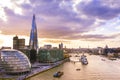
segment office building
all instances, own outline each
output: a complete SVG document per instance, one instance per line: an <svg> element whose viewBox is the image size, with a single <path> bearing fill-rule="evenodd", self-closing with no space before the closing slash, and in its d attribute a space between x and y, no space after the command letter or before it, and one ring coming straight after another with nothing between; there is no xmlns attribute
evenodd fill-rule
<svg viewBox="0 0 120 80"><path fill-rule="evenodd" d="M62 43L60 44L59 45L59 49L63 49L63 43Z"/></svg>
<svg viewBox="0 0 120 80"><path fill-rule="evenodd" d="M16 37L13 37L13 49L15 49L19 50L24 49L25 45L25 39L19 39L18 36L14 36Z"/></svg>
<svg viewBox="0 0 120 80"><path fill-rule="evenodd" d="M48 44L49 45L44 45L44 48L47 49L52 49L52 45Z"/></svg>
<svg viewBox="0 0 120 80"><path fill-rule="evenodd" d="M32 23L32 27L30 35L29 45L30 49L33 49L37 51L38 47L38 43L37 34L37 28L35 19L35 15L33 15Z"/></svg>
<svg viewBox="0 0 120 80"><path fill-rule="evenodd" d="M59 49L49 49L51 50L47 49L39 49L38 56L38 61L41 62L46 62L44 63L49 62L47 63L52 62L56 62L61 60L65 58L64 57L63 50Z"/></svg>

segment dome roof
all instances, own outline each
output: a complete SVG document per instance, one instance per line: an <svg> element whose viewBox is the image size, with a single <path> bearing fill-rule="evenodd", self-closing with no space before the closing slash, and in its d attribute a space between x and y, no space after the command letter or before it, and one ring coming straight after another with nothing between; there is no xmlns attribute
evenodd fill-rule
<svg viewBox="0 0 120 80"><path fill-rule="evenodd" d="M30 71L31 67L30 61L29 60L27 56L23 53L17 50L12 49L14 50L10 49L4 49L6 50L1 50L0 54L1 64L1 65L4 69L6 73L17 73Z"/></svg>

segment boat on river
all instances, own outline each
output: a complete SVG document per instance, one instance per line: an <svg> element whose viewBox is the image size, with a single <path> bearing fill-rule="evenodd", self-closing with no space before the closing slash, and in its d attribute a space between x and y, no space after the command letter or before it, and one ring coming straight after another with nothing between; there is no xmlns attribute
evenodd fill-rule
<svg viewBox="0 0 120 80"><path fill-rule="evenodd" d="M87 65L88 63L86 56L84 54L82 55L81 56L80 60L82 64Z"/></svg>
<svg viewBox="0 0 120 80"><path fill-rule="evenodd" d="M80 71L80 68L77 68L76 71Z"/></svg>
<svg viewBox="0 0 120 80"><path fill-rule="evenodd" d="M57 72L52 76L54 77L58 77L58 78L62 76L63 74L63 72L59 71Z"/></svg>
<svg viewBox="0 0 120 80"><path fill-rule="evenodd" d="M103 61L105 61L105 59L100 59Z"/></svg>
<svg viewBox="0 0 120 80"><path fill-rule="evenodd" d="M111 58L113 57L109 58L109 60L118 60L115 58Z"/></svg>
<svg viewBox="0 0 120 80"><path fill-rule="evenodd" d="M75 55L75 57L81 57L79 55Z"/></svg>

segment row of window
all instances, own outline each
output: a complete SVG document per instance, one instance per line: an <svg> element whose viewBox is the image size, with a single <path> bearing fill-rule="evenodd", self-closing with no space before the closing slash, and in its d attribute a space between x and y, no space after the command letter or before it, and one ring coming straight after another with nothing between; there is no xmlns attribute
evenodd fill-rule
<svg viewBox="0 0 120 80"><path fill-rule="evenodd" d="M19 72L22 71L20 72L26 71L30 71L31 66L29 61L25 54L19 51L15 50L8 50L10 51L7 50L3 50L3 52L2 50L0 54L2 55L0 56L2 63L2 67L4 68L6 72Z"/></svg>

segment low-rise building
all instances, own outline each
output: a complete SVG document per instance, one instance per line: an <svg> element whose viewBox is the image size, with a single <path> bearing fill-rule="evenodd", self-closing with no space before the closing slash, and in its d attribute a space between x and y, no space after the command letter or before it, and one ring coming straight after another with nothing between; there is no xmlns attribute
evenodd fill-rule
<svg viewBox="0 0 120 80"><path fill-rule="evenodd" d="M52 47L52 45L48 44L46 45L44 45L44 49L51 49Z"/></svg>
<svg viewBox="0 0 120 80"><path fill-rule="evenodd" d="M49 49L51 50L45 49L39 49L38 56L39 57L37 57L39 62L54 62L64 59L63 50L59 49Z"/></svg>

